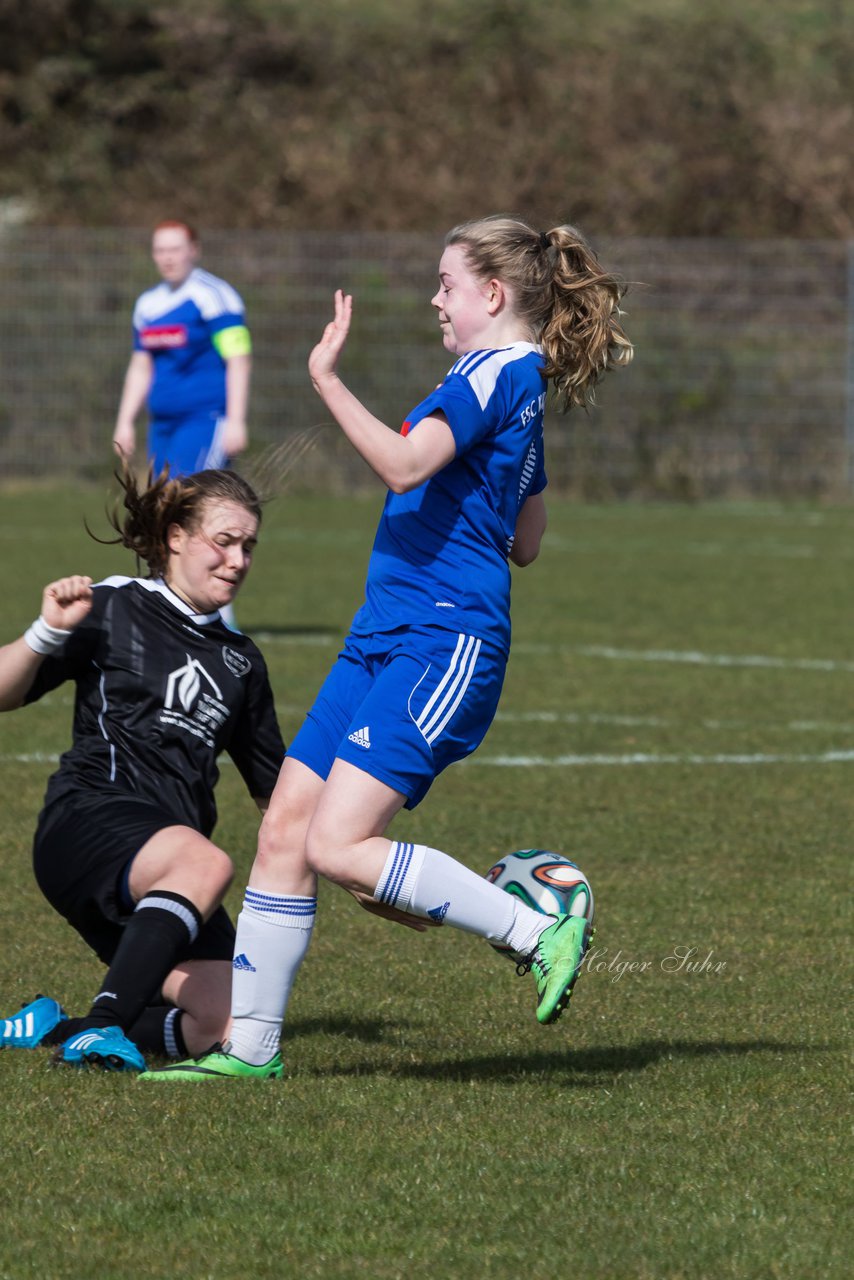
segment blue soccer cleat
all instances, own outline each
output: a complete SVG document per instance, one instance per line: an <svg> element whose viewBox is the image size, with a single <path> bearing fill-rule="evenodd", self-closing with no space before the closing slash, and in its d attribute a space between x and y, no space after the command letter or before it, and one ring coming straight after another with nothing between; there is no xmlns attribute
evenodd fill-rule
<svg viewBox="0 0 854 1280"><path fill-rule="evenodd" d="M0 1048L36 1048L42 1041L60 1022L67 1020L67 1015L55 1000L38 995L32 1002L24 1006L18 1013L7 1019L0 1019Z"/></svg>
<svg viewBox="0 0 854 1280"><path fill-rule="evenodd" d="M146 1071L146 1063L138 1048L127 1038L118 1026L103 1028L91 1028L77 1032L56 1050L53 1060L54 1065L69 1065L81 1067L92 1067L107 1071Z"/></svg>

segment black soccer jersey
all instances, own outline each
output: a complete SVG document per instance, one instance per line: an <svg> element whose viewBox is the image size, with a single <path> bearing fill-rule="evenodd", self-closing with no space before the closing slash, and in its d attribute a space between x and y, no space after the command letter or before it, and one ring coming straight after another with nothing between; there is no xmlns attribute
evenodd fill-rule
<svg viewBox="0 0 854 1280"><path fill-rule="evenodd" d="M46 657L25 700L31 703L70 678L76 685L72 746L47 785L46 804L80 788L109 793L119 791L152 800L176 819L209 837L217 820L213 790L219 777L217 756L227 750L241 773L252 796L264 800L272 794L285 751L275 714L274 701L264 660L251 639L227 630L218 614L197 615L160 580L113 577L95 586L93 609L56 654Z"/></svg>

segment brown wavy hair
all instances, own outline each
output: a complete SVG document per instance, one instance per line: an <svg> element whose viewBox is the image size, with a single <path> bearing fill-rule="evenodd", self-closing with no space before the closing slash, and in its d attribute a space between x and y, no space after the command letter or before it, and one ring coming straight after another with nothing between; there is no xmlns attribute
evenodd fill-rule
<svg viewBox="0 0 854 1280"><path fill-rule="evenodd" d="M480 280L498 279L510 288L512 309L528 327L532 340L541 344L544 352L544 376L555 384L560 408L584 407L593 402L596 382L610 369L630 363L634 349L621 324L620 301L627 287L617 276L605 270L579 230L565 223L541 233L522 220L502 214L460 224L447 233L445 245L463 245L468 266Z"/></svg>
<svg viewBox="0 0 854 1280"><path fill-rule="evenodd" d="M165 575L171 553L168 544L168 529L174 524L191 531L200 526L207 504L229 500L254 515L260 523L262 516L261 501L250 484L234 471L213 469L171 479L166 469L156 477L149 471L147 482L143 487L127 466L115 474L124 495L106 515L118 537L110 539L101 539L90 533L99 542L122 545L136 555L138 565L145 563L152 578Z"/></svg>

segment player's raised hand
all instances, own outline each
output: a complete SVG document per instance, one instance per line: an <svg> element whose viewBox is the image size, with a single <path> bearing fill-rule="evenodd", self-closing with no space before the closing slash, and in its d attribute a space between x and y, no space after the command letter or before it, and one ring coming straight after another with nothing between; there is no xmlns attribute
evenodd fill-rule
<svg viewBox="0 0 854 1280"><path fill-rule="evenodd" d="M418 932L424 932L431 928L442 927L442 922L416 916L410 913L377 901L369 895L360 891L349 889L348 891L364 909L371 913L399 924Z"/></svg>
<svg viewBox="0 0 854 1280"><path fill-rule="evenodd" d="M43 591L41 614L45 622L54 627L66 630L72 630L81 623L91 610L93 600L92 589L92 578L85 576L76 575L60 579L47 585Z"/></svg>
<svg viewBox="0 0 854 1280"><path fill-rule="evenodd" d="M245 422L232 418L227 418L223 421L221 440L222 451L227 458L234 458L246 450L249 442L248 429Z"/></svg>
<svg viewBox="0 0 854 1280"><path fill-rule="evenodd" d="M314 384L335 372L337 361L344 346L348 335L352 314L352 295L346 295L339 289L334 294L335 310L334 319L327 325L321 338L310 354L308 364L310 375Z"/></svg>

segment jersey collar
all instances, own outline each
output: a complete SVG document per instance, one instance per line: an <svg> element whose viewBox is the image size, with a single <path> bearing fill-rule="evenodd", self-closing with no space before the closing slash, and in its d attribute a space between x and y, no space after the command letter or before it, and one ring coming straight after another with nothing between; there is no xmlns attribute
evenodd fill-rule
<svg viewBox="0 0 854 1280"><path fill-rule="evenodd" d="M138 579L140 585L145 589L160 595L164 598L174 607L197 624L204 625L220 620L220 614L218 610L207 614L195 612L185 601L174 592L162 578L155 579Z"/></svg>

